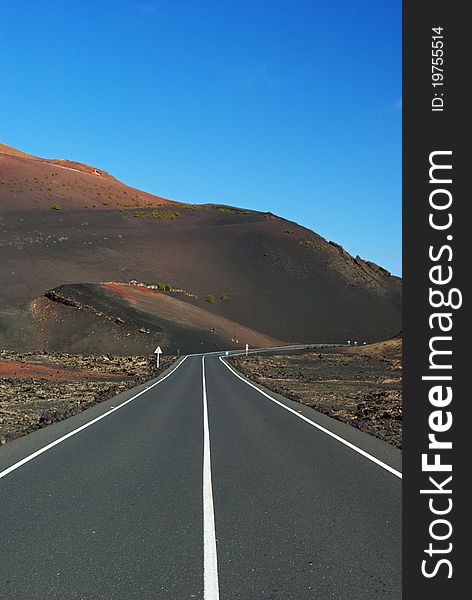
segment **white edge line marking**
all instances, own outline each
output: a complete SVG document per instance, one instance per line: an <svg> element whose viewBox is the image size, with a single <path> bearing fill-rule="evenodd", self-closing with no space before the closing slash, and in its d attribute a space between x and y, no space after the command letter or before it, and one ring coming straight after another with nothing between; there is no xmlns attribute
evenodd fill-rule
<svg viewBox="0 0 472 600"><path fill-rule="evenodd" d="M362 449L322 426L318 424L272 397L259 388L254 384L243 377L238 373L220 356L219 359L234 375L272 401L301 419L343 444L375 463L402 480L402 473Z"/></svg>
<svg viewBox="0 0 472 600"><path fill-rule="evenodd" d="M210 437L209 433L208 412L205 371L205 356L202 356L202 363L203 414L204 444L203 467L203 539L204 561L204 600L219 600L218 569L216 539L214 511L211 471Z"/></svg>
<svg viewBox="0 0 472 600"><path fill-rule="evenodd" d="M34 452L11 466L0 472L0 479L55 446L83 430L121 408L146 392L159 384L173 374L178 367L186 360L187 356L185 356L169 373L154 383L125 401L83 425Z"/></svg>

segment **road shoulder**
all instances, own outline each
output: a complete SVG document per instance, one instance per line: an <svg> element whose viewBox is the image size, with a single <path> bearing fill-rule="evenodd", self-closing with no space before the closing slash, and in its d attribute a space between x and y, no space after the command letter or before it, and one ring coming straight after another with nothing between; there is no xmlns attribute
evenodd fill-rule
<svg viewBox="0 0 472 600"><path fill-rule="evenodd" d="M259 383L250 379L240 372L231 364L222 357L221 361L236 373L240 378L260 391L293 411L332 433L342 438L367 453L372 455L393 469L401 473L402 465L402 452L390 444L379 439L347 424L332 418L310 407L285 397L278 393L266 388Z"/></svg>
<svg viewBox="0 0 472 600"><path fill-rule="evenodd" d="M7 444L0 446L0 473L44 447L67 435L122 404L137 395L145 391L154 384L170 375L183 361L185 356L171 365L157 377L133 388L127 390L109 399L94 405L83 411L62 421L57 422L19 438L13 440Z"/></svg>

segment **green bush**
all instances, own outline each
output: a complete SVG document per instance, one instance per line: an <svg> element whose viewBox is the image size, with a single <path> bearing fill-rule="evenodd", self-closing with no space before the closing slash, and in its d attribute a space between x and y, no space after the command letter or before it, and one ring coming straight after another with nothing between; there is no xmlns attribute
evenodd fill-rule
<svg viewBox="0 0 472 600"><path fill-rule="evenodd" d="M211 304L214 304L216 301L216 299L214 295L209 294L205 296L205 301Z"/></svg>
<svg viewBox="0 0 472 600"><path fill-rule="evenodd" d="M221 206L216 209L220 212L225 213L246 214L250 214L251 211L247 210L230 207L225 206Z"/></svg>
<svg viewBox="0 0 472 600"><path fill-rule="evenodd" d="M60 205L56 204L53 204L49 207L53 210L59 210L61 209Z"/></svg>
<svg viewBox="0 0 472 600"><path fill-rule="evenodd" d="M151 218L168 219L176 219L181 214L177 211L171 210L167 208L163 209L161 209L153 210L150 214Z"/></svg>
<svg viewBox="0 0 472 600"><path fill-rule="evenodd" d="M220 296L221 301L227 302L229 299L229 298L228 294L224 293Z"/></svg>
<svg viewBox="0 0 472 600"><path fill-rule="evenodd" d="M170 285L165 283L160 282L156 284L159 291L169 291L171 290L171 286Z"/></svg>

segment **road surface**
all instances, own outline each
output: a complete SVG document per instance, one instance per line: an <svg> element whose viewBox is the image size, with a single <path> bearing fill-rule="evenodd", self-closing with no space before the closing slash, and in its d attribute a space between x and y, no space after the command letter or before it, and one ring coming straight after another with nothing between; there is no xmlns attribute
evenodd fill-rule
<svg viewBox="0 0 472 600"><path fill-rule="evenodd" d="M101 600L184 600L194 598L208 600L329 600L388 600L401 598L401 492L400 453L392 447L361 432L272 393L263 393L229 368L218 355L185 357L159 380L141 386L68 419L10 443L0 449L0 512L1 532L0 575L2 600Z"/></svg>

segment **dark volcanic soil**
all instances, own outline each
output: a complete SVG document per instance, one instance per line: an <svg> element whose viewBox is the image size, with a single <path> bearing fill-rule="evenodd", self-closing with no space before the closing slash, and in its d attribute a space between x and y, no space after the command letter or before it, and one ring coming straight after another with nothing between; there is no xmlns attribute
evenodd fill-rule
<svg viewBox="0 0 472 600"><path fill-rule="evenodd" d="M207 302L201 302L199 306L181 300L183 293L165 294L147 287L115 283L98 284L72 284L49 290L46 295L31 302L25 307L13 310L0 310L0 347L20 352L31 351L45 351L101 354L105 352L120 355L151 355L158 344L166 354L193 353L243 347L246 342L252 347L271 347L280 345L280 341L250 329L206 310Z"/></svg>
<svg viewBox="0 0 472 600"><path fill-rule="evenodd" d="M358 348L308 353L286 355L237 357L231 360L236 368L252 380L280 394L312 407L329 416L345 422L394 445L401 448L402 438L402 399L401 382L402 378L401 357L398 351L401 346L401 340L392 340L391 342Z"/></svg>
<svg viewBox="0 0 472 600"><path fill-rule="evenodd" d="M153 358L138 356L112 356L108 355L94 356L65 354L33 353L19 354L0 350L0 440L1 444L50 424L64 419L154 377L160 372L170 366L176 357L161 357L161 365L158 372Z"/></svg>
<svg viewBox="0 0 472 600"><path fill-rule="evenodd" d="M140 192L100 175L65 166L8 154L14 151L5 147L0 154L0 253L3 259L0 274L0 329L8 324L11 312L43 295L46 290L67 284L108 281L153 283L162 282L186 292L180 299L265 335L286 342L344 342L350 339L373 341L394 335L401 328L401 281L377 265L350 255L338 245L301 226L270 214L219 205L170 204L164 199Z"/></svg>

